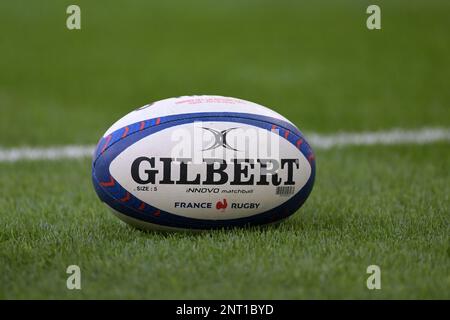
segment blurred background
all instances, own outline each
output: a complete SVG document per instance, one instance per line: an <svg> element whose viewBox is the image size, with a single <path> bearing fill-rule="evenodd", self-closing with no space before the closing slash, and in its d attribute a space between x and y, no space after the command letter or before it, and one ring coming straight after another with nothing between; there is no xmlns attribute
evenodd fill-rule
<svg viewBox="0 0 450 320"><path fill-rule="evenodd" d="M4 146L94 143L112 122L135 108L155 100L181 95L214 94L244 98L273 108L293 121L304 131L324 132L373 130L396 127L409 128L450 124L448 77L450 73L450 3L446 1L375 1L381 8L382 30L366 29L366 9L373 1L298 1L238 0L216 1L204 0L182 1L75 1L81 8L81 30L67 30L66 25L66 9L73 1L18 1L0 2L0 144Z"/></svg>

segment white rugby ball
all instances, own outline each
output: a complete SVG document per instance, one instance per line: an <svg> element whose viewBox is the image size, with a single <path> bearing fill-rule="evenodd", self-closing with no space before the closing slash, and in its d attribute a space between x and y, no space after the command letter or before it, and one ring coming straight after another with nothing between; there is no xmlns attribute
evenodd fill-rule
<svg viewBox="0 0 450 320"><path fill-rule="evenodd" d="M111 126L100 140L96 149L92 166L92 177L95 190L102 201L122 220L141 229L212 229L265 224L282 220L297 211L307 198L313 188L315 173L315 159L312 149L296 126L284 117L269 108L241 99L218 96L184 96L157 101L131 112Z"/></svg>

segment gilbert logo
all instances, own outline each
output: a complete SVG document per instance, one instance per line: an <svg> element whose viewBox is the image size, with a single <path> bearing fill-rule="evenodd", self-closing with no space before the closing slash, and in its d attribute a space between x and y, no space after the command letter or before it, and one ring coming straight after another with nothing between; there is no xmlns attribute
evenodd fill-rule
<svg viewBox="0 0 450 320"><path fill-rule="evenodd" d="M216 208L217 210L221 210L224 211L227 207L227 203L226 199L223 199L223 201L218 201L216 204Z"/></svg>
<svg viewBox="0 0 450 320"><path fill-rule="evenodd" d="M214 137L214 142L211 146L204 149L202 151L210 150L215 149L219 147L222 147L226 149L235 150L233 151L238 151L238 150L230 146L227 142L227 134L231 131L238 128L230 128L225 130L219 131L214 129L203 127L203 129L208 131L212 133Z"/></svg>

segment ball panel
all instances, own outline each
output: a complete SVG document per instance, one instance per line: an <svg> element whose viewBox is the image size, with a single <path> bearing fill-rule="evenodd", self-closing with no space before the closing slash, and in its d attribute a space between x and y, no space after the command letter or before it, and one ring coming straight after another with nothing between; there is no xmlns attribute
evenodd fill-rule
<svg viewBox="0 0 450 320"><path fill-rule="evenodd" d="M290 121L278 113L264 106L248 101L241 99L218 96L181 96L183 97L165 99L144 106L126 115L111 126L104 135L105 137L118 130L125 127L138 122L142 119L150 119L192 113L230 112L233 113L245 113L255 115L260 115L284 121L294 126Z"/></svg>

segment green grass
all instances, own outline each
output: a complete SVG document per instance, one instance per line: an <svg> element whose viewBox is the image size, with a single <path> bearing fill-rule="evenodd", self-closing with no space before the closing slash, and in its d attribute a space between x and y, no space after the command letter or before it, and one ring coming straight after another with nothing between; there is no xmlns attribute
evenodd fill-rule
<svg viewBox="0 0 450 320"><path fill-rule="evenodd" d="M319 152L317 185L310 199L298 213L280 225L258 229L241 229L197 234L183 233L167 234L139 232L116 219L96 197L89 178L89 161L45 163L1 164L0 169L2 181L0 206L2 210L0 244L0 297L9 298L290 298L450 298L449 254L448 249L449 222L448 217L449 197L448 144L429 146L375 147ZM82 268L82 291L66 290L66 267L75 263ZM369 291L365 286L367 265L380 265L382 273L382 291Z"/></svg>
<svg viewBox="0 0 450 320"><path fill-rule="evenodd" d="M313 5L296 1L229 0L225 1L128 1L126 5L100 1L77 1L82 9L82 31L68 31L65 26L65 10L70 1L52 1L36 2L19 0L14 2L4 1L0 4L0 28L8 36L0 37L0 135L2 145L74 143L94 143L110 124L126 113L151 101L174 96L194 94L219 94L239 97L271 106L293 120L305 131L372 130L396 126L414 128L424 124L450 126L448 78L450 71L450 41L448 36L450 7L449 1L378 1L382 8L382 31L368 31L365 25L368 1L321 1Z"/></svg>
<svg viewBox="0 0 450 320"><path fill-rule="evenodd" d="M0 1L0 146L94 144L112 122L136 107L163 98L188 94L217 94L248 99L274 108L307 132L355 131L432 126L450 127L450 92L448 88L450 70L449 1L376 1L382 8L382 31L368 31L365 26L367 1L322 1L309 4L298 1L205 1L130 1L126 3L78 0L82 10L82 31L67 31L65 9L72 1L17 1ZM0 163L0 298L409 298L450 298L449 204L450 184L450 151L448 142L422 146L361 147L317 151L318 175L311 197L296 215L278 226L194 234L178 233L170 234L144 233L130 228L115 218L97 198L90 182L90 160L74 161ZM82 268L82 291L66 290L66 267L74 263ZM382 291L368 291L366 268L375 263L382 269Z"/></svg>

